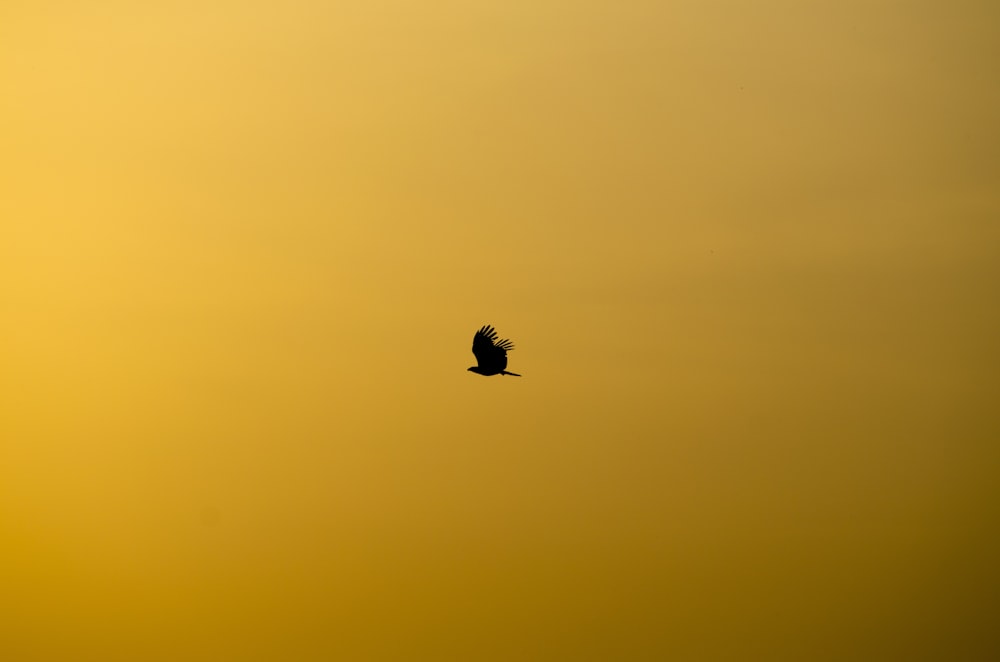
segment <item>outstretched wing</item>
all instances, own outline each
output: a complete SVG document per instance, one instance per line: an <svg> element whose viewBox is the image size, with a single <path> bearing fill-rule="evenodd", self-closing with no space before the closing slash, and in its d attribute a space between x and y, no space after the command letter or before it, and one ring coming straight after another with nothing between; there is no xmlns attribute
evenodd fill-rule
<svg viewBox="0 0 1000 662"><path fill-rule="evenodd" d="M513 343L507 339L498 339L498 334L492 326L486 325L477 332L474 337L472 349L480 368L503 370L506 366L506 352L514 349Z"/></svg>

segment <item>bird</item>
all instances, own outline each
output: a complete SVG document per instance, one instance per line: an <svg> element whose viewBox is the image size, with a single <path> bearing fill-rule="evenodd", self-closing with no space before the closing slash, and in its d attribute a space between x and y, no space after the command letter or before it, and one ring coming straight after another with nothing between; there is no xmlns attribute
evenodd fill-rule
<svg viewBox="0 0 1000 662"><path fill-rule="evenodd" d="M467 370L484 376L501 375L522 376L519 374L507 371L507 352L514 349L513 343L507 339L499 339L496 331L491 325L485 325L475 333L473 342L472 351L479 365L470 367Z"/></svg>

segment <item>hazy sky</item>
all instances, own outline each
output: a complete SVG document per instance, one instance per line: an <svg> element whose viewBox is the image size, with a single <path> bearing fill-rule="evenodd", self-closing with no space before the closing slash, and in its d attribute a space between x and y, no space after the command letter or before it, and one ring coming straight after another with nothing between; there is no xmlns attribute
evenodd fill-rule
<svg viewBox="0 0 1000 662"><path fill-rule="evenodd" d="M1000 411L1000 10L994 1L620 1L74 2L4 0L0 13L0 656L5 660L457 660L977 660L1000 656ZM488 322L517 344L509 365L522 379L470 374L472 333Z"/></svg>

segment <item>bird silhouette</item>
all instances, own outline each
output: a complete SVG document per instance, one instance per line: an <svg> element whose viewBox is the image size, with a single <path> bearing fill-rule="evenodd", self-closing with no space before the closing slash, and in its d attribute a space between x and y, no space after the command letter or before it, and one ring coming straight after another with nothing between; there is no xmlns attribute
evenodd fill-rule
<svg viewBox="0 0 1000 662"><path fill-rule="evenodd" d="M472 351L478 362L477 366L469 367L468 370L484 376L501 375L522 376L516 373L506 371L507 363L507 352L514 349L513 343L507 339L499 339L496 331L491 325L486 325L476 332L473 342Z"/></svg>

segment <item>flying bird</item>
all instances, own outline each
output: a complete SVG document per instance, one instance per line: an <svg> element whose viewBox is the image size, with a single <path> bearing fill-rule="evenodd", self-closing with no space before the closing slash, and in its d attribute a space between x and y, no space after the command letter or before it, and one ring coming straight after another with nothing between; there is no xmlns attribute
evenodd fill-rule
<svg viewBox="0 0 1000 662"><path fill-rule="evenodd" d="M507 339L499 339L496 331L491 325L485 325L474 336L472 351L478 362L477 366L469 367L468 370L484 376L500 375L522 376L516 373L506 371L507 363L507 352L514 349L513 343Z"/></svg>

